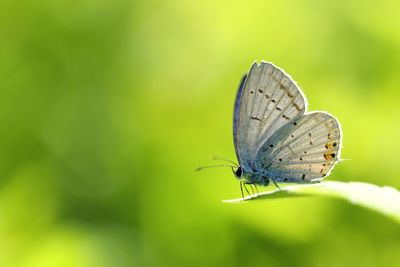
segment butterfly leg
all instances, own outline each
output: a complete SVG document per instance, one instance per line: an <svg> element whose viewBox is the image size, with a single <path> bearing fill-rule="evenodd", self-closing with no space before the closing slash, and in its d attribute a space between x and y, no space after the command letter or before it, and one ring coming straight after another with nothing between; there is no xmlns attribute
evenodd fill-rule
<svg viewBox="0 0 400 267"><path fill-rule="evenodd" d="M249 197L250 195L251 197L251 195L247 187L245 186L249 183L243 183L243 186Z"/></svg>
<svg viewBox="0 0 400 267"><path fill-rule="evenodd" d="M253 188L254 184L250 183L245 183L249 185L250 185L251 190L253 195L255 195L254 186Z"/></svg>
<svg viewBox="0 0 400 267"><path fill-rule="evenodd" d="M271 179L276 187L280 190L281 190L281 189L275 181Z"/></svg>
<svg viewBox="0 0 400 267"><path fill-rule="evenodd" d="M259 192L257 187L256 184L252 183L247 183L245 184L249 184L253 195L258 195Z"/></svg>
<svg viewBox="0 0 400 267"><path fill-rule="evenodd" d="M252 184L254 187L256 191L257 196L259 193L258 188L256 184Z"/></svg>
<svg viewBox="0 0 400 267"><path fill-rule="evenodd" d="M243 182L240 182L240 188L242 196L242 199L244 199L243 186Z"/></svg>

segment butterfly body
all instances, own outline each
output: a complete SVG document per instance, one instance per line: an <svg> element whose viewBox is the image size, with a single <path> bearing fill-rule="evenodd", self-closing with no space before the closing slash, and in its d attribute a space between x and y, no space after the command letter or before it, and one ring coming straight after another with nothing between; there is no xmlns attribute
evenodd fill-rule
<svg viewBox="0 0 400 267"><path fill-rule="evenodd" d="M331 115L325 112L314 112L306 113L307 105L305 96L293 80L282 70L272 64L263 61L259 63L255 62L248 73L244 76L238 90L234 110L234 138L235 148L240 167L236 170L235 176L244 183L267 186L270 181L286 183L309 183L319 181L328 174L340 157L341 131L338 121Z"/></svg>

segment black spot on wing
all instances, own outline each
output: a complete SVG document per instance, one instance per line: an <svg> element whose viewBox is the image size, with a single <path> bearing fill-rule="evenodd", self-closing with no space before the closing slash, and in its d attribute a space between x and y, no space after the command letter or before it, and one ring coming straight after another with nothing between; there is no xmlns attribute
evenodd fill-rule
<svg viewBox="0 0 400 267"><path fill-rule="evenodd" d="M254 120L261 121L261 119L260 118L251 116L250 118Z"/></svg>

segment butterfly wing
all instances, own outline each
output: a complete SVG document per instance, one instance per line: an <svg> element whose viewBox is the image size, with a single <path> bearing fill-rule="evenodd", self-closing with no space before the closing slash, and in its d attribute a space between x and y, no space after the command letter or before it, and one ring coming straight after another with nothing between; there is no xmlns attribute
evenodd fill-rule
<svg viewBox="0 0 400 267"><path fill-rule="evenodd" d="M337 120L332 116L324 112L312 112L297 118L292 122L284 126L270 137L262 146L258 152L255 163L256 169L265 171L268 177L278 182L289 182L304 183L318 180L328 175L331 170L340 157L341 137L341 129Z"/></svg>
<svg viewBox="0 0 400 267"><path fill-rule="evenodd" d="M264 142L275 132L283 126L304 114L306 107L306 103L302 92L292 79L280 69L270 63L263 62L259 63L255 62L248 73L243 79L238 91L235 103L234 120L234 136L235 148L240 166L246 168L252 168L257 152Z"/></svg>
<svg viewBox="0 0 400 267"><path fill-rule="evenodd" d="M234 109L234 120L233 124L234 140L234 144L237 157L240 163L239 153L238 144L237 130L238 126L239 110L241 97L245 81L246 81L247 75L246 73L242 78L241 82L240 83L239 88L237 92Z"/></svg>

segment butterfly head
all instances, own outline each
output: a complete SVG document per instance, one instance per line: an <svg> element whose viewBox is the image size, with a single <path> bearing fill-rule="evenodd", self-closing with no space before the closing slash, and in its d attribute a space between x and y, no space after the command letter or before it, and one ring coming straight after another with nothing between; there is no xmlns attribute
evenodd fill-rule
<svg viewBox="0 0 400 267"><path fill-rule="evenodd" d="M265 173L258 172L250 169L250 170L245 169L242 167L238 166L236 169L232 169L233 172L235 176L239 181L246 182L246 183L259 185L268 186L270 180Z"/></svg>
<svg viewBox="0 0 400 267"><path fill-rule="evenodd" d="M233 170L235 177L240 180L244 177L241 176L243 175L243 171L241 167L240 166L235 170Z"/></svg>
<svg viewBox="0 0 400 267"><path fill-rule="evenodd" d="M235 169L232 168L232 170L236 178L241 181L252 182L254 174L241 167L242 166L239 166Z"/></svg>

